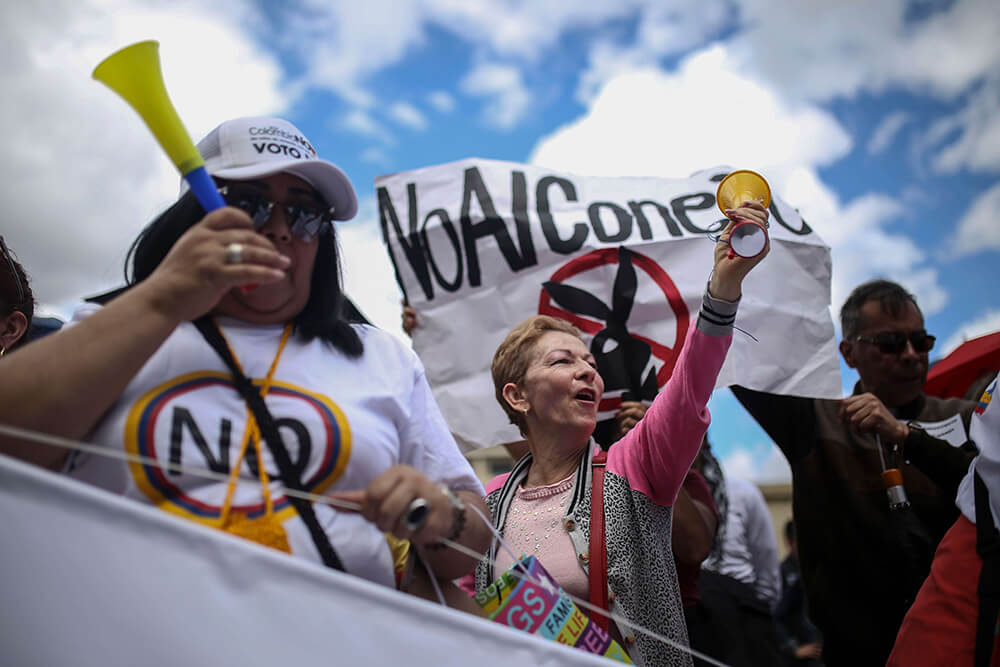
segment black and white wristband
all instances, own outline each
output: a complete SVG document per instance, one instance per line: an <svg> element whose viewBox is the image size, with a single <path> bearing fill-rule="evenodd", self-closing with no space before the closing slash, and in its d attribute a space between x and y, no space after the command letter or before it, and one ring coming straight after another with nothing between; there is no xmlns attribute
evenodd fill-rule
<svg viewBox="0 0 1000 667"><path fill-rule="evenodd" d="M706 288L697 322L697 328L703 333L714 336L727 336L732 332L738 308L739 301L726 301L711 296Z"/></svg>

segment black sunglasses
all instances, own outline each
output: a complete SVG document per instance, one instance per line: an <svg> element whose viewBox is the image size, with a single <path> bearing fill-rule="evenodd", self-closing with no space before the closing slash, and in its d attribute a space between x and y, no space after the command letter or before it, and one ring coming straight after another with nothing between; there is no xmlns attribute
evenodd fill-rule
<svg viewBox="0 0 1000 667"><path fill-rule="evenodd" d="M297 238L307 243L312 242L327 224L332 223L334 208L323 208L319 203L301 202L277 202L267 197L255 188L228 183L218 188L227 205L241 209L251 217L255 229L260 229L267 223L277 205L282 206L286 214L287 223L292 234Z"/></svg>
<svg viewBox="0 0 1000 667"><path fill-rule="evenodd" d="M903 332L882 332L869 337L857 336L852 340L875 344L883 355L898 355L904 351L908 340L916 353L928 353L933 347L937 337L927 334L926 330L918 330L907 333Z"/></svg>
<svg viewBox="0 0 1000 667"><path fill-rule="evenodd" d="M14 306L19 306L24 303L25 297L24 288L18 271L15 265L14 261L6 244L2 237L0 237L0 254L2 254L17 289L18 300Z"/></svg>

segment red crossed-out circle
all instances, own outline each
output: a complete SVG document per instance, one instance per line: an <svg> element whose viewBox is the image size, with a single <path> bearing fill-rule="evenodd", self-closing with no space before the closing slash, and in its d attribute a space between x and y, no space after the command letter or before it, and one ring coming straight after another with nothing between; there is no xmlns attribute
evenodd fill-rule
<svg viewBox="0 0 1000 667"><path fill-rule="evenodd" d="M675 345L670 347L638 334L630 334L635 338L648 344L654 357L664 362L657 373L657 385L662 388L671 375L685 340L690 321L688 309L678 289L667 273L654 260L631 249L633 265L641 269L660 288L676 318ZM618 248L604 248L576 257L555 271L549 280L559 282L603 265L618 263ZM604 328L604 324L583 317L554 305L548 293L543 287L540 293L538 313L562 319L571 323L587 335L594 336ZM603 412L619 409L621 402L620 397L602 399L598 409Z"/></svg>

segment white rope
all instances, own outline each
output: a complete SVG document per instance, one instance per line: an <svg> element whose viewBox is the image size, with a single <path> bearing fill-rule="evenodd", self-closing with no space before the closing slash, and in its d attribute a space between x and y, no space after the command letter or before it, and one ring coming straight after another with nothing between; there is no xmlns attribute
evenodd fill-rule
<svg viewBox="0 0 1000 667"><path fill-rule="evenodd" d="M227 483L231 480L230 474L217 473L204 468L194 468L172 463L165 464L156 459L102 446L11 426L0 424L0 434L65 449L82 451L94 455L152 466L169 472L179 472L196 477ZM335 498L282 488L283 495L321 503L357 512L361 510L360 504ZM259 489L263 487L258 478L237 475L236 479Z"/></svg>
<svg viewBox="0 0 1000 667"><path fill-rule="evenodd" d="M100 456L157 467L170 472L178 472L195 477L228 483L231 477L227 474L216 473L204 468L194 468L171 463L165 464L156 459L132 453L12 426L0 424L0 434L11 437L68 450L77 450ZM590 612L603 615L623 627L627 627L717 667L729 667L723 663L673 639L635 623L623 615L599 607L560 589L560 594ZM515 578L524 579L550 593L554 592L550 583L532 575L505 542L493 523L477 508L471 504L466 506L472 508L503 547L514 559L515 567L511 571ZM282 491L285 495L356 512L362 508L359 504L327 496L283 488ZM439 542L477 561L488 558L488 552L483 554L447 538L440 538ZM257 478L238 475L237 479L259 488L263 487ZM433 574L428 568L437 595L444 606L444 598ZM520 573L512 572L516 568ZM491 563L496 566L496 560Z"/></svg>
<svg viewBox="0 0 1000 667"><path fill-rule="evenodd" d="M423 548L415 544L411 543L412 547L416 548L420 558L417 559L428 575L436 596L440 604L445 607L448 607L446 600L434 571L427 559Z"/></svg>

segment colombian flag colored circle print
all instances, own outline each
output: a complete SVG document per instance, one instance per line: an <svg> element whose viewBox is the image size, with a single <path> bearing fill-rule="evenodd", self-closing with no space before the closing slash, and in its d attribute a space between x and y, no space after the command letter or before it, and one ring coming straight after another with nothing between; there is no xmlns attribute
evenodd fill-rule
<svg viewBox="0 0 1000 667"><path fill-rule="evenodd" d="M126 451L156 460L158 465L131 462L129 466L134 483L150 501L164 510L205 524L214 525L219 521L227 484L184 473L180 468L203 468L228 477L238 456L248 418L248 410L228 374L211 371L187 373L151 389L133 405L126 420L124 438ZM321 495L342 475L350 457L351 433L345 414L330 398L281 381L272 381L266 400L293 465L307 491ZM281 491L280 477L266 444L261 442L263 465L271 481L274 509L279 521L295 516L295 511ZM264 515L265 505L259 490L253 484L236 487L253 489L252 500L245 491L234 500L231 511L242 513L251 520ZM251 444L241 465L240 478L257 480L259 462Z"/></svg>

